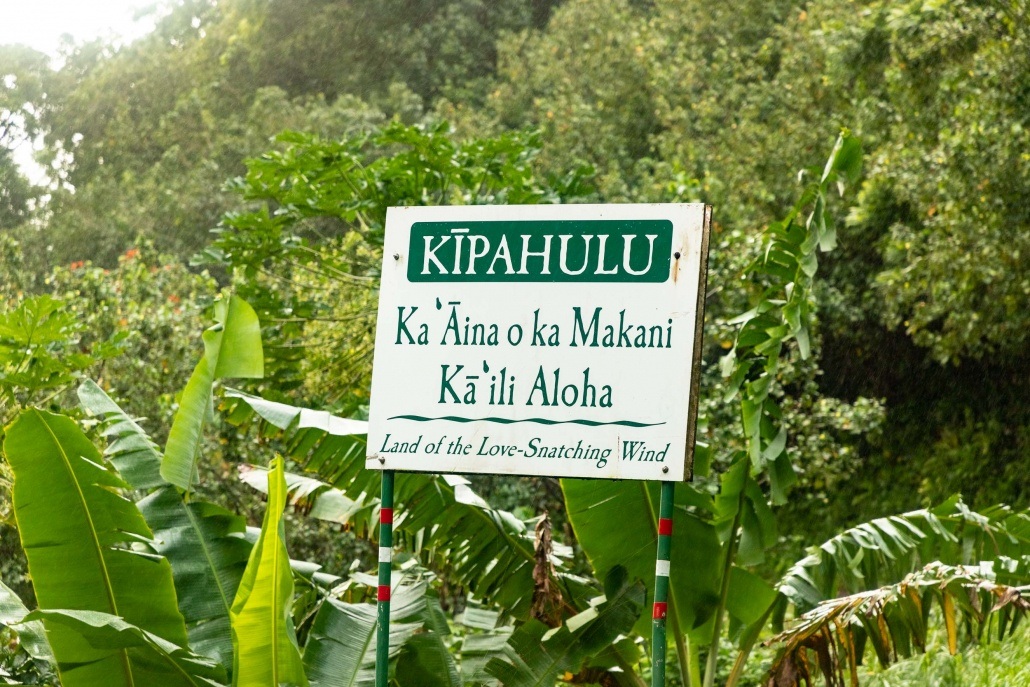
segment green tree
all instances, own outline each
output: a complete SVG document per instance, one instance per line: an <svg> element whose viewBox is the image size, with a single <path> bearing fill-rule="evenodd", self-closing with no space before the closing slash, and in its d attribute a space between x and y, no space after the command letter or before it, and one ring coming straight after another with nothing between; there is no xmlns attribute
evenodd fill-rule
<svg viewBox="0 0 1030 687"><path fill-rule="evenodd" d="M39 197L39 190L34 188L23 175L13 157L13 150L20 146L30 146L40 132L39 111L42 104L43 79L48 69L48 58L41 53L21 45L0 46L0 231L9 230L22 224L27 220L31 205Z"/></svg>
<svg viewBox="0 0 1030 687"><path fill-rule="evenodd" d="M876 127L879 142L862 199L852 216L853 230L879 248L879 269L864 286L885 303L878 316L887 327L901 329L942 362L989 356L1006 357L1025 353L1029 326L1026 306L1030 291L1030 212L1024 197L1030 182L1028 99L1030 91L1030 33L1025 2L991 6L974 3L876 5L872 6L869 18L850 31L848 49L875 42L878 49L857 69L852 65L849 75L857 87L859 109L874 115L867 125Z"/></svg>
<svg viewBox="0 0 1030 687"><path fill-rule="evenodd" d="M799 440L811 448L813 508L838 508L846 519L938 501L962 488L973 502L1018 501L1027 494L1014 469L1026 452L1028 419L1019 397L1026 366L1025 323L1028 278L1026 213L1025 3L756 3L740 0L713 7L685 0L614 4L582 0L560 6L545 29L509 38L502 45L497 87L481 110L449 106L462 131L499 131L512 126L539 125L543 136L542 170L557 170L572 160L588 160L599 170L597 188L602 199L652 201L703 200L716 207L711 269L719 288L711 299L707 360L727 338L718 321L739 311L748 298L745 283L737 280L768 217L790 201L792 160L812 159L828 127L846 122L863 138L869 157L855 209L836 208L844 250L827 258L825 281L820 282L822 356L819 366L798 366L796 382L810 389L798 427L822 417L831 422ZM834 500L831 485L864 473L858 499ZM862 399L886 399L883 434L871 433L878 411ZM830 524L799 506L797 523ZM842 438L853 447L842 452L820 437ZM835 406L834 398L861 404L852 411ZM710 428L726 425L712 406Z"/></svg>
<svg viewBox="0 0 1030 687"><path fill-rule="evenodd" d="M266 150L269 138L285 129L303 129L334 137L362 130L366 125L394 114L413 122L427 104L446 91L463 100L477 97L495 66L495 38L503 32L544 23L551 1L487 3L477 0L440 0L413 6L407 2L235 1L218 3L183 0L158 19L154 32L116 50L101 41L71 47L60 70L45 77L41 96L32 99L46 135L45 161L57 165L43 246L51 245L59 261L91 259L108 266L141 234L162 249L186 257L205 246L209 231L233 204L223 182L244 173L243 159Z"/></svg>
<svg viewBox="0 0 1030 687"><path fill-rule="evenodd" d="M535 172L536 138L522 133L458 141L445 121L427 126L407 126L395 121L366 135L354 135L335 140L309 134L287 133L279 137L284 149L250 160L247 174L234 186L247 205L245 210L227 215L215 241L202 257L228 270L241 294L256 305L269 349L269 376L280 394L303 384L306 402L351 411L367 403L375 313L375 300L386 211L391 206L434 204L524 204L557 202L585 195L586 168L556 180L542 177Z"/></svg>

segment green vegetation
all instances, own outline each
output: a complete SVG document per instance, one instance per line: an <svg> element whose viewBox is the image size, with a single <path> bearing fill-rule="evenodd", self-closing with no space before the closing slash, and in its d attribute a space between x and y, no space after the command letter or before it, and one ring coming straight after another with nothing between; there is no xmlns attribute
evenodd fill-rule
<svg viewBox="0 0 1030 687"><path fill-rule="evenodd" d="M915 685L933 684L942 687L989 687L995 685L1014 685L1025 684L1030 677L1030 642L1027 637L1027 631L1025 627L1003 643L991 643L974 647L955 656L948 655L942 646L930 646L925 656L906 660L888 670L869 676L867 684L873 687L909 687Z"/></svg>
<svg viewBox="0 0 1030 687"><path fill-rule="evenodd" d="M729 0L715 6L693 0L374 1L178 0L167 5L154 33L120 49L100 42L69 47L60 68L23 46L0 47L0 683L42 685L368 685L372 680L378 473L364 470L365 429L385 208L398 205L704 201L715 206L695 483L678 485L673 565L670 599L669 685L795 685L807 681L880 686L1027 683L1025 612L1030 609L1030 417L1025 395L1030 359L1030 19L1026 2ZM657 489L634 483L407 474L398 480L390 679L397 685L647 684ZM38 139L50 179L34 188L12 162L15 145ZM642 545L610 527L615 518L653 536Z"/></svg>

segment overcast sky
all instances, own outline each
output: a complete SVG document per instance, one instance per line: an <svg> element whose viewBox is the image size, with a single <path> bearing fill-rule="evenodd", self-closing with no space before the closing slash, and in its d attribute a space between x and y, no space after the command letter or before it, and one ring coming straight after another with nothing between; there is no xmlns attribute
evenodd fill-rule
<svg viewBox="0 0 1030 687"><path fill-rule="evenodd" d="M64 35L71 35L76 43L102 37L129 42L153 29L153 12L139 20L135 19L137 14L158 4L155 0L0 0L0 45L18 43L27 45L56 58ZM26 175L35 183L44 183L44 171L33 162L31 146L27 143L15 149L14 157ZM59 67L59 61L55 61L52 66Z"/></svg>
<svg viewBox="0 0 1030 687"><path fill-rule="evenodd" d="M62 34L71 34L77 42L101 37L118 37L129 40L138 37L153 28L153 22L150 16L137 21L133 18L139 10L152 7L156 4L155 0L0 0L0 44L21 43L56 57Z"/></svg>

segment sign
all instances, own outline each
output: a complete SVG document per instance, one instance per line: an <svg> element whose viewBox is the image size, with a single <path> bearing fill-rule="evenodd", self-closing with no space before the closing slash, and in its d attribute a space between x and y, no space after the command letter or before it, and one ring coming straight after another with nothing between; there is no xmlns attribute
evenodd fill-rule
<svg viewBox="0 0 1030 687"><path fill-rule="evenodd" d="M685 480L691 477L701 335L711 210L703 204L482 206L389 208L387 219L371 391L367 467L386 470L665 480Z"/></svg>

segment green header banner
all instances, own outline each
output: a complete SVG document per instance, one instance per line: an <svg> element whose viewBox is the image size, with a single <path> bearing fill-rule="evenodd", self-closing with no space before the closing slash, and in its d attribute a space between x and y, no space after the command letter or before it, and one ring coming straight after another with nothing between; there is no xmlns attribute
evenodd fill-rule
<svg viewBox="0 0 1030 687"><path fill-rule="evenodd" d="M673 225L670 220L568 220L564 221L508 221L416 222L411 226L407 277L410 282L628 282L661 283L670 278Z"/></svg>

